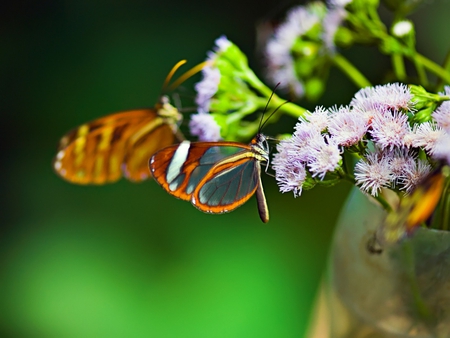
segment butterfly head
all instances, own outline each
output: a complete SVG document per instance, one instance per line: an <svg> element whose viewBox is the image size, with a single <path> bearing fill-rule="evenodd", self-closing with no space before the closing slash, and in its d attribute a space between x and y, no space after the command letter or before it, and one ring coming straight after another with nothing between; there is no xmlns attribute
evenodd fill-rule
<svg viewBox="0 0 450 338"><path fill-rule="evenodd" d="M161 96L159 101L155 106L158 112L158 116L159 116L164 119L167 124L171 125L178 125L181 123L182 119L182 115L177 108L170 104L168 96L164 95L162 96Z"/></svg>
<svg viewBox="0 0 450 338"><path fill-rule="evenodd" d="M258 160L262 162L269 162L269 147L266 136L261 133L257 133L257 135L252 139L251 144L250 144L253 151L257 156Z"/></svg>

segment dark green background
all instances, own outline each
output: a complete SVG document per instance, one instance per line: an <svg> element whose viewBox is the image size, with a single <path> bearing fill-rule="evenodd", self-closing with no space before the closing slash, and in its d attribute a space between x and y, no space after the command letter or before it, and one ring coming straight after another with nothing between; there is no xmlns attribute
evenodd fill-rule
<svg viewBox="0 0 450 338"><path fill-rule="evenodd" d="M185 202L174 199L152 181L137 185L124 181L101 187L86 187L67 184L53 173L51 163L59 138L68 130L82 123L111 112L153 105L167 73L176 61L186 58L191 66L202 61L218 36L225 34L249 56L251 66L262 75L260 58L255 52L255 24L265 16L275 18L290 2L216 1L29 1L3 6L1 13L0 86L2 101L2 222L0 244L0 337L300 337L305 332L315 292L323 272L334 223L349 187L343 184L331 189L315 189L294 200L292 194L280 195L273 178L265 175L263 179L272 219L267 225L260 222L254 199L230 214L216 216L203 214ZM421 20L420 51L441 62L448 46L448 27L442 16L448 15L449 1L428 3L414 17ZM326 95L318 104L347 104L356 89L337 72L333 72ZM388 60L369 50L358 50L358 54L347 54L358 65L367 64L365 71L374 83ZM283 118L276 131L291 132L295 121Z"/></svg>

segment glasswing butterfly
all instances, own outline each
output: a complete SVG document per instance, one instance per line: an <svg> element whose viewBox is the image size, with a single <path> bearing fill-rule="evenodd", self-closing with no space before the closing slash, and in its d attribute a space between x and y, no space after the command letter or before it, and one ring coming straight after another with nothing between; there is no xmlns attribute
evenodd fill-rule
<svg viewBox="0 0 450 338"><path fill-rule="evenodd" d="M183 117L178 110L170 104L167 96L162 96L153 108L139 109L120 112L102 117L82 125L70 131L61 138L56 156L52 163L57 174L69 182L79 184L102 184L114 182L123 176L132 181L142 181L149 177L148 160L156 151L177 142L185 140L178 127ZM166 77L163 87L163 92L174 89L188 78L198 72L204 67L205 63L199 64L181 76L169 86L167 86L177 69L187 61L183 60L175 65Z"/></svg>
<svg viewBox="0 0 450 338"><path fill-rule="evenodd" d="M152 156L149 162L150 171L157 182L170 194L183 200L188 200L198 209L207 213L223 213L232 211L243 204L256 192L257 201L260 218L265 224L270 219L261 179L261 162L269 163L269 149L266 137L259 132L252 140L249 145L237 142L196 142L184 141L177 145L172 145L161 150Z"/></svg>

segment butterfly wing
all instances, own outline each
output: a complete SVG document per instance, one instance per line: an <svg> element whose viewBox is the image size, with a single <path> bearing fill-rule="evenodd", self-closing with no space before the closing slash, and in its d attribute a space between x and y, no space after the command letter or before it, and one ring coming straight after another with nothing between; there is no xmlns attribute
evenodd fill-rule
<svg viewBox="0 0 450 338"><path fill-rule="evenodd" d="M259 162L251 151L242 151L219 162L211 168L207 175L201 180L194 192L191 199L192 204L200 210L211 213L219 213L228 212L233 210L247 201L256 191L260 183L260 166Z"/></svg>
<svg viewBox="0 0 450 338"><path fill-rule="evenodd" d="M252 150L251 146L233 142L200 142L192 143L185 141L178 145L171 146L160 151L152 157L149 164L151 172L158 183L169 193L181 199L190 201L195 207L204 212L211 213L222 213L231 211L244 203L257 191L258 205L261 218L264 222L268 222L268 212L261 182L260 158Z"/></svg>
<svg viewBox="0 0 450 338"><path fill-rule="evenodd" d="M214 165L225 158L244 150L248 151L250 147L246 145L234 142L198 142L192 143L188 141L184 141L178 145L169 146L158 152L150 159L149 163L150 171L157 182L168 192L178 198L185 200L190 200L192 194L201 181Z"/></svg>
<svg viewBox="0 0 450 338"><path fill-rule="evenodd" d="M154 151L174 142L174 135L171 129L157 113L156 109L141 109L112 114L83 125L67 133L61 140L57 155L52 164L59 175L70 182L80 184L102 184L117 181L122 175L122 168L126 175L129 179L138 181L143 179L147 176L148 168L142 165L142 157L148 155L147 160ZM134 142L130 143L134 135L140 135ZM154 133L159 134L155 137Z"/></svg>
<svg viewBox="0 0 450 338"><path fill-rule="evenodd" d="M435 210L442 194L445 178L440 167L430 174L407 196L403 197L397 209L389 213L386 217L383 226L378 229L377 236L378 243L396 243L413 233L418 227L429 219Z"/></svg>

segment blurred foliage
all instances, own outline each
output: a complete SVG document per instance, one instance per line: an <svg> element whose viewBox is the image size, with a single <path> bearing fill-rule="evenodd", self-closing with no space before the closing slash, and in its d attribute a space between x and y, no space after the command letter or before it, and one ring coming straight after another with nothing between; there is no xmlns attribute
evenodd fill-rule
<svg viewBox="0 0 450 338"><path fill-rule="evenodd" d="M254 199L232 213L219 216L203 214L185 202L174 199L153 182L133 184L123 180L115 184L99 187L84 187L67 184L54 174L50 165L59 139L66 131L84 122L111 112L154 105L166 74L177 60L187 58L190 65L202 61L218 35L225 34L251 56L249 61L254 69L261 69L261 55L255 54L256 24L263 19L275 17L293 3L239 1L233 0L221 7L218 2L196 1L79 1L12 2L1 11L0 89L2 93L2 193L3 218L0 241L0 337L299 337L305 332L312 303L325 263L333 226L348 189L344 186L307 192L300 198L279 194L272 176L263 177L272 220L266 226L260 222ZM449 2L428 3L414 20L419 19L418 46L442 61L446 47L430 39L430 31L445 33L444 18ZM347 103L356 88L332 74L322 104L327 105ZM265 133L291 132L295 120L284 118ZM367 61L375 77L386 60ZM357 64L360 58L373 58L369 50L347 56ZM193 96L191 81L183 95Z"/></svg>

